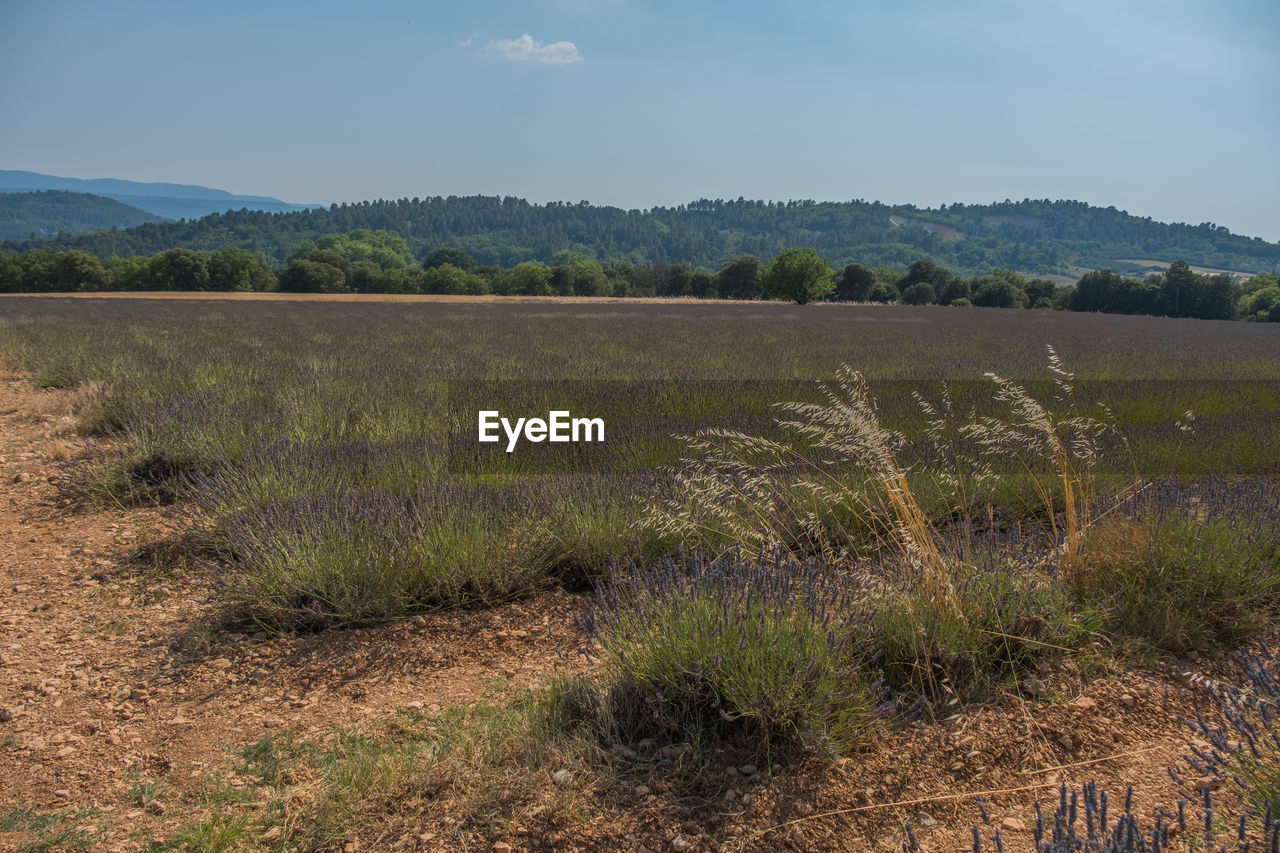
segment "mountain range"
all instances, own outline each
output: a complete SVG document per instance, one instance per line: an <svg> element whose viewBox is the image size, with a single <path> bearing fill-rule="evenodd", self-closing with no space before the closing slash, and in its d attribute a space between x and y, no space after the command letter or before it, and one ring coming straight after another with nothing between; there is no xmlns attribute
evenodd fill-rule
<svg viewBox="0 0 1280 853"><path fill-rule="evenodd" d="M0 170L0 193L24 193L53 190L101 196L130 206L162 219L195 219L214 213L245 209L277 213L306 210L308 205L288 203L272 197L233 194L226 191L203 186L169 183L150 183L108 178L86 179L60 177L28 171Z"/></svg>

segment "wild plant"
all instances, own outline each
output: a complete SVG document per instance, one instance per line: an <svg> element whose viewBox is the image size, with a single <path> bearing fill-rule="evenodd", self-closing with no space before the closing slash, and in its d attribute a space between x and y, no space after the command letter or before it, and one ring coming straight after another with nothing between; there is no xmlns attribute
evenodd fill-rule
<svg viewBox="0 0 1280 853"><path fill-rule="evenodd" d="M1280 801L1280 649L1262 642L1255 653L1243 649L1241 653L1249 684L1239 685L1199 679L1217 706L1225 723L1209 722L1198 712L1195 720L1190 722L1192 729L1209 742L1207 748L1194 748L1187 758L1193 768L1204 775L1234 782L1256 813L1271 815Z"/></svg>
<svg viewBox="0 0 1280 853"><path fill-rule="evenodd" d="M1038 799L1034 804L1035 816L1032 828L1036 853L1162 853L1173 850L1201 850L1222 853L1272 853L1280 848L1280 825L1269 809L1260 815L1262 838L1250 837L1250 827L1246 816L1242 815L1233 833L1221 831L1217 822L1211 790L1204 788L1198 821L1188 819L1188 803L1179 799L1176 814L1159 808L1153 825L1144 830L1141 822L1133 813L1133 785L1127 786L1121 810L1117 814L1106 791L1089 781L1078 791L1068 789L1065 783L1061 785L1055 811L1050 815L1045 814ZM980 797L978 804L984 827L972 826L972 853L994 850L1001 853L1008 842L997 827L989 831L990 818ZM1229 842L1222 835L1234 835ZM1174 840L1185 839L1185 845Z"/></svg>
<svg viewBox="0 0 1280 853"><path fill-rule="evenodd" d="M1093 418L1075 404L1073 378L1050 346L1049 369L1063 415L1057 415L1022 386L989 372L998 405L1009 408L1005 417L976 417L962 424L948 392L937 405L915 395L926 422L923 449L908 460L905 436L884 426L865 376L844 364L832 384L819 383L824 402L780 402L777 424L791 440L774 440L723 429L708 429L683 438L687 450L675 472L676 497L654 503L645 522L654 528L699 543L814 549L831 559L847 552L858 537L889 545L901 564L911 568L925 593L955 608L954 582L960 559L953 536L944 536L943 522L927 513L916 493L921 483L947 499L946 516L971 521L980 495L999 478L990 458L1015 459L1032 484L1050 536L1064 557L1078 553L1090 522L1096 487L1093 468L1100 457L1103 437L1114 432L1106 411Z"/></svg>
<svg viewBox="0 0 1280 853"><path fill-rule="evenodd" d="M687 451L674 473L675 497L652 503L644 523L662 533L680 536L689 541L734 546L796 549L815 552L829 560L846 554L859 535L890 543L904 565L911 567L929 594L950 602L951 573L936 531L916 497L908 477L912 467L899 459L904 437L883 425L864 375L843 364L833 384L819 383L824 403L791 402L775 404L784 415L775 421L796 440L774 440L725 429L706 429L682 438Z"/></svg>
<svg viewBox="0 0 1280 853"><path fill-rule="evenodd" d="M1054 387L1054 410L1044 404L1020 384L990 372L984 375L995 387L995 400L1007 408L1007 415L977 418L961 430L976 442L983 453L1016 462L1029 482L1037 504L1031 508L1043 519L1054 542L1059 545L1060 563L1064 568L1081 549L1086 531L1090 528L1097 491L1096 465L1101 457L1104 442L1109 436L1124 441L1115 428L1115 417L1102 405L1097 416L1086 413L1076 400L1074 375L1065 369L1053 346L1047 346L1049 371Z"/></svg>

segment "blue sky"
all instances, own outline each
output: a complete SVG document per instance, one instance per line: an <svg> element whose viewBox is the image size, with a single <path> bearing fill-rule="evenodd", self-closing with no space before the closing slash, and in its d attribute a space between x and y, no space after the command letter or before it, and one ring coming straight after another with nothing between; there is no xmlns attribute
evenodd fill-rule
<svg viewBox="0 0 1280 853"><path fill-rule="evenodd" d="M0 5L0 167L63 175L193 183L306 203L477 193L646 207L707 197L842 200L860 198L923 205L1031 198L1074 198L1166 221L1215 222L1242 233L1280 241L1280 5L1270 0L1167 0L804 2L589 0L474 0L470 2L9 2Z"/></svg>

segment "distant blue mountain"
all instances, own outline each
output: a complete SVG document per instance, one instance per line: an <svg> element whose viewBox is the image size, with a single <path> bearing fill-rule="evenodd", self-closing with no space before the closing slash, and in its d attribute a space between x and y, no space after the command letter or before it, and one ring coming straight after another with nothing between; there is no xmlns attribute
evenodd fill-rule
<svg viewBox="0 0 1280 853"><path fill-rule="evenodd" d="M196 219L209 214L244 209L272 212L290 212L310 209L316 205L292 204L272 197L240 195L202 186L165 183L148 183L109 178L87 179L57 177L28 171L0 170L0 193L58 190L103 196L166 219Z"/></svg>

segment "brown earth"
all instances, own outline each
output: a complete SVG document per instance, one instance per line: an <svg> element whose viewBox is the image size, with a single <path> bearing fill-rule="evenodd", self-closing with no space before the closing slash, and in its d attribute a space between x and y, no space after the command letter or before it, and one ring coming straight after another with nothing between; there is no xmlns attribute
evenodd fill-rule
<svg viewBox="0 0 1280 853"><path fill-rule="evenodd" d="M556 591L484 611L437 613L378 628L276 638L224 626L206 566L172 559L188 520L175 508L94 509L80 506L59 490L67 472L107 448L75 431L76 393L37 390L19 377L0 379L0 708L0 816L17 806L43 813L94 808L105 830L89 849L136 850L200 819L208 809L194 793L216 778L238 783L227 759L233 750L273 733L316 739L337 728L377 725L410 707L428 712L502 697L583 666L575 596ZM694 794L673 783L673 763L633 758L606 774L583 773L572 820L516 826L504 840L448 817L448 802L407 803L403 816L388 814L372 837L355 828L344 850L418 849L709 850L898 850L909 818L925 851L970 850L978 812L973 796L985 792L994 826L1004 825L1006 850L1030 850L1031 800L1054 801L1056 784L1097 780L1119 802L1128 783L1135 786L1135 810L1143 818L1197 796L1168 777L1168 766L1193 781L1181 759L1193 738L1176 716L1191 714L1204 693L1188 677L1188 666L1218 678L1238 675L1225 657L1173 665L1060 664L1037 674L1033 696L1015 689L938 722L894 725L868 740L857 754L833 763L796 755L743 773L740 756L725 754L708 769ZM130 799L139 778L170 786L162 804ZM14 849L31 839L25 832L0 832L0 849Z"/></svg>

